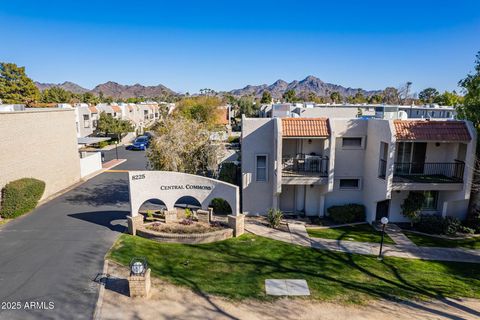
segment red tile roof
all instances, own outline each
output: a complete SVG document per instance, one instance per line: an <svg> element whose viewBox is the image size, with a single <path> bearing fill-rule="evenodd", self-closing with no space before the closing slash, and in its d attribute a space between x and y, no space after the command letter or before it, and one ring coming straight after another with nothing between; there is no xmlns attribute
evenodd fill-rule
<svg viewBox="0 0 480 320"><path fill-rule="evenodd" d="M328 137L330 134L329 126L327 118L282 118L282 131L284 137Z"/></svg>
<svg viewBox="0 0 480 320"><path fill-rule="evenodd" d="M112 110L117 113L121 113L122 111L120 107L118 106L111 106Z"/></svg>
<svg viewBox="0 0 480 320"><path fill-rule="evenodd" d="M471 137L465 122L461 121L436 121L414 120L394 120L394 124L397 140L411 140L434 141L467 141L471 140Z"/></svg>
<svg viewBox="0 0 480 320"><path fill-rule="evenodd" d="M93 113L98 113L98 111L96 107L94 106L90 106L88 107L90 112Z"/></svg>

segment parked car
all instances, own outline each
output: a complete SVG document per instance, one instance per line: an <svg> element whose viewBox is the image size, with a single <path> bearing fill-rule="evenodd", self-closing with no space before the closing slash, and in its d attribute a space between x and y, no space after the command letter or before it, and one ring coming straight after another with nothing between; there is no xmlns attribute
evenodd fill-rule
<svg viewBox="0 0 480 320"><path fill-rule="evenodd" d="M136 138L133 143L130 147L129 149L132 150L146 150L147 147L148 149L149 143L149 138L146 136L140 136Z"/></svg>

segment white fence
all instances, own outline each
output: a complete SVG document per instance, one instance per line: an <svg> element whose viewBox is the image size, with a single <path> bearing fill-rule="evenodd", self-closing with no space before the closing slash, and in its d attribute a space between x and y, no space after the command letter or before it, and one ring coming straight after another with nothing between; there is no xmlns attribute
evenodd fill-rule
<svg viewBox="0 0 480 320"><path fill-rule="evenodd" d="M80 168L81 178L82 178L89 175L102 169L101 153L99 152L83 152L81 153L80 164Z"/></svg>

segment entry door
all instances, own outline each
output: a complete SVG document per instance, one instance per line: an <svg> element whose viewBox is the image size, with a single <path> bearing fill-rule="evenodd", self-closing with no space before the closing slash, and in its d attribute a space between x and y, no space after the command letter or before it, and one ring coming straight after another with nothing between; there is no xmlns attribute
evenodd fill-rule
<svg viewBox="0 0 480 320"><path fill-rule="evenodd" d="M420 174L424 172L425 159L426 153L427 143L414 143L413 146L412 160L412 164L411 173L418 174Z"/></svg>
<svg viewBox="0 0 480 320"><path fill-rule="evenodd" d="M385 217L388 217L389 208L390 200L386 200L378 202L377 201L376 212L376 219L378 222L381 218Z"/></svg>

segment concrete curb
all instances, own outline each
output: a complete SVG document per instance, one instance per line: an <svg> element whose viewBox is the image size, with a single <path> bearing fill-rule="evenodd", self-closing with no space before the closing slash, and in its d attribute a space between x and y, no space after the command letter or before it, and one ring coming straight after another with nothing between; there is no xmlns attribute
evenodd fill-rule
<svg viewBox="0 0 480 320"><path fill-rule="evenodd" d="M100 320L101 312L101 308L102 308L105 289L106 284L100 284L99 293L98 297L93 316L93 320ZM107 277L108 271L108 263L109 263L108 259L105 259L104 262L103 269L102 273ZM108 280L109 279L105 280L108 281Z"/></svg>

